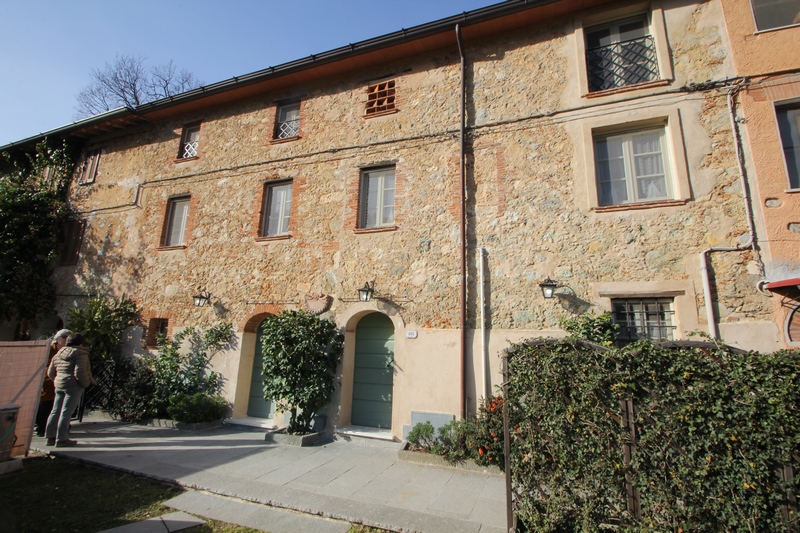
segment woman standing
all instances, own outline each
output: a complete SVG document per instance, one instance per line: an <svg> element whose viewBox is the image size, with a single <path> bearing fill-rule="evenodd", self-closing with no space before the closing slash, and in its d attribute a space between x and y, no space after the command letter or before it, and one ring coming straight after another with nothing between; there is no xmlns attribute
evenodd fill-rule
<svg viewBox="0 0 800 533"><path fill-rule="evenodd" d="M48 446L64 447L73 446L78 442L68 438L70 421L73 413L77 407L85 388L92 382L89 353L89 349L84 346L84 337L79 333L74 333L68 339L65 347L60 350L54 357L48 369L48 375L55 383L55 398L53 408L47 421L46 432Z"/></svg>
<svg viewBox="0 0 800 533"><path fill-rule="evenodd" d="M55 398L55 388L52 380L47 374L47 370L53 358L58 351L65 346L68 338L73 332L67 329L61 329L50 339L50 347L47 362L44 371L45 375L42 388L40 395L40 399L36 417L35 426L36 434L40 437L44 436L46 424L53 406Z"/></svg>

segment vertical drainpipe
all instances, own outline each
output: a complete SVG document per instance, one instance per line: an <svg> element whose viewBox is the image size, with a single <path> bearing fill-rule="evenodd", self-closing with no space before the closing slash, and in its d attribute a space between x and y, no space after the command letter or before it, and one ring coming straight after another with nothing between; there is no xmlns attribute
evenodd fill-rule
<svg viewBox="0 0 800 533"><path fill-rule="evenodd" d="M460 223L461 257L460 308L460 397L461 418L466 418L467 411L466 402L465 370L466 364L466 296L467 292L466 283L467 274L466 265L467 244L466 239L466 177L465 154L466 92L465 86L466 62L461 36L460 24L456 24L455 31L460 57L460 123L459 144L460 148L459 161L460 183Z"/></svg>

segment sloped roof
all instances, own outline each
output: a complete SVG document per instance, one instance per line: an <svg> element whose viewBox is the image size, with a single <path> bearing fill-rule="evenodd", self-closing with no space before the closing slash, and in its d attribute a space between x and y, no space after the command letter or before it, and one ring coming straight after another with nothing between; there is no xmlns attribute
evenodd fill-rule
<svg viewBox="0 0 800 533"><path fill-rule="evenodd" d="M120 108L88 118L0 147L0 151L19 148L28 148L47 138L87 139L97 135L261 94L273 90L343 73L442 48L456 45L455 29L458 25L465 41L512 30L592 5L605 3L609 0L507 0L500 3L345 46L194 89L183 93L130 108Z"/></svg>

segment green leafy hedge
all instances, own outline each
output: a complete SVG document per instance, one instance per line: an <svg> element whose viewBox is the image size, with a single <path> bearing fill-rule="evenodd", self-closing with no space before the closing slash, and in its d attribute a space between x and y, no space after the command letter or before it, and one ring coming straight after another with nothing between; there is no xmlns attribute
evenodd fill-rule
<svg viewBox="0 0 800 533"><path fill-rule="evenodd" d="M798 471L800 459L800 353L791 350L767 354L731 350L711 343L669 348L644 341L624 348L610 348L574 338L562 340L534 341L513 345L507 351L509 370L508 399L512 444L510 463L519 519L533 531L595 531L611 528L624 531L784 531L797 525L797 509L786 497L798 490L797 478L791 478L791 470Z"/></svg>

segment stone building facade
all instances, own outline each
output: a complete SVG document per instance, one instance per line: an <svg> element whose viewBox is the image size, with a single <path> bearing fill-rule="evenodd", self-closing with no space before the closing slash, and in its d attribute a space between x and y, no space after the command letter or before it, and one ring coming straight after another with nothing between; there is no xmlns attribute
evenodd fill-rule
<svg viewBox="0 0 800 533"><path fill-rule="evenodd" d="M749 349L774 350L782 345L770 298L755 288L764 277L760 250L752 248L746 185L739 170L729 95L737 75L720 0L628 2L511 1L273 68L135 109L112 112L51 133L84 142L86 161L71 190L71 203L86 223L77 264L58 268L59 315L94 294L131 296L144 310L143 325L130 333L129 352L151 349L153 332L224 321L235 324L237 347L214 358L214 368L223 374L234 417L281 422L281 416L256 407L258 326L266 316L329 296L331 305L325 312L345 333L345 355L328 418L329 429L372 426L397 439L416 420L466 416L500 381L500 354L510 343L535 336L560 336L560 317L611 311L630 336L683 339L700 330ZM368 339L378 339L389 382L371 383ZM539 285L546 277L557 281L556 298L545 299ZM374 280L375 295L370 302L358 301L357 289ZM191 296L202 290L210 293L212 306L194 307Z"/></svg>

